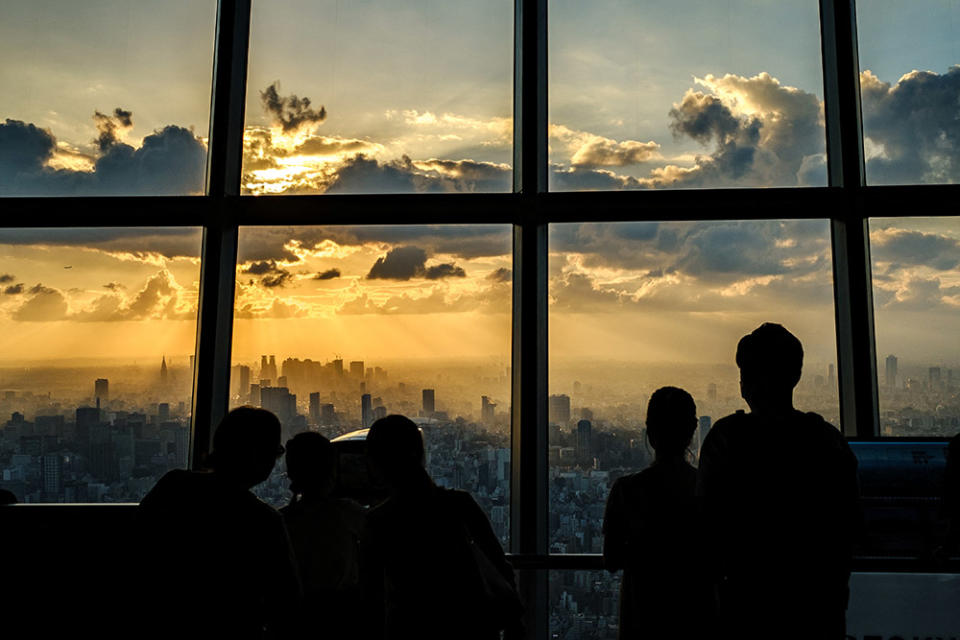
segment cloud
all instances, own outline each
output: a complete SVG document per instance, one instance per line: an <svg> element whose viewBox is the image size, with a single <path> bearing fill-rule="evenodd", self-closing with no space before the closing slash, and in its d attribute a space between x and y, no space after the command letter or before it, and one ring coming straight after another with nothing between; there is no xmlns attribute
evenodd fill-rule
<svg viewBox="0 0 960 640"><path fill-rule="evenodd" d="M241 273L262 276L259 281L262 286L269 288L283 287L290 283L294 277L292 273L278 265L275 260L262 260L255 261L241 268Z"/></svg>
<svg viewBox="0 0 960 640"><path fill-rule="evenodd" d="M874 184L917 183L950 183L960 181L960 119L956 118L960 98L960 66L954 65L944 74L915 70L903 76L894 84L882 81L867 69L860 76L864 136L866 145L876 150L867 160L867 173L869 181Z"/></svg>
<svg viewBox="0 0 960 640"><path fill-rule="evenodd" d="M15 276L12 274L0 274L0 284L12 282L15 280Z"/></svg>
<svg viewBox="0 0 960 640"><path fill-rule="evenodd" d="M60 291L38 283L29 289L30 296L21 306L14 310L12 316L15 320L27 322L41 322L62 320L66 318L68 313L68 305L66 299Z"/></svg>
<svg viewBox="0 0 960 640"><path fill-rule="evenodd" d="M279 95L279 82L275 82L260 92L261 102L265 111L272 116L274 123L282 128L284 132L294 132L306 126L321 124L326 118L326 109L322 106L317 110L312 108L310 98L305 97L301 98L295 95L283 96Z"/></svg>
<svg viewBox="0 0 960 640"><path fill-rule="evenodd" d="M643 142L632 140L618 141L591 133L574 129L561 125L551 125L549 131L551 140L565 148L571 157L570 164L575 167L600 167L604 166L621 167L642 163L661 158L659 151L660 145L654 141Z"/></svg>
<svg viewBox="0 0 960 640"><path fill-rule="evenodd" d="M497 192L508 191L512 184L512 171L508 166L467 160L450 161L432 160L414 162L407 155L395 161L383 162L361 155L345 160L334 172L326 193L420 193Z"/></svg>
<svg viewBox="0 0 960 640"><path fill-rule="evenodd" d="M4 288L4 295L17 295L23 293L25 287L23 283L19 283L14 285L10 285Z"/></svg>
<svg viewBox="0 0 960 640"><path fill-rule="evenodd" d="M944 287L940 278L909 277L891 287L875 288L881 308L892 310L915 311L928 311L936 309L948 309L955 312L960 304L960 286ZM955 299L951 304L950 297Z"/></svg>
<svg viewBox="0 0 960 640"><path fill-rule="evenodd" d="M378 258L367 274L367 279L409 280L424 273L427 254L423 249L413 246L404 246L391 249L386 255Z"/></svg>
<svg viewBox="0 0 960 640"><path fill-rule="evenodd" d="M274 298L268 307L263 307L248 303L235 310L235 317L239 319L259 319L263 318L280 319L285 319L303 317L307 315L307 311L299 305L294 302L289 302L278 298Z"/></svg>
<svg viewBox="0 0 960 640"><path fill-rule="evenodd" d="M919 265L926 266L942 271L956 269L960 264L960 241L945 235L893 228L874 230L870 235L872 255L876 261L888 262L893 269L901 268L905 265L915 266Z"/></svg>
<svg viewBox="0 0 960 640"><path fill-rule="evenodd" d="M264 260L260 261L254 262L241 269L241 272L256 275L262 275L271 273L277 270L275 262L271 260Z"/></svg>
<svg viewBox="0 0 960 640"><path fill-rule="evenodd" d="M56 228L6 229L0 230L0 245L67 247L79 247L87 249L96 249L118 256L131 256L148 260L156 256L168 258L199 258L201 249L202 229L186 227L170 228Z"/></svg>
<svg viewBox="0 0 960 640"><path fill-rule="evenodd" d="M486 276L487 279L496 282L512 282L512 269L501 267L492 272Z"/></svg>
<svg viewBox="0 0 960 640"><path fill-rule="evenodd" d="M114 281L103 285L103 288L107 289L111 291L119 291L127 288L122 284L118 282Z"/></svg>
<svg viewBox="0 0 960 640"><path fill-rule="evenodd" d="M341 275L341 271L336 268L332 268L322 272L318 272L313 278L313 280L327 280L339 278Z"/></svg>
<svg viewBox="0 0 960 640"><path fill-rule="evenodd" d="M434 280L443 279L449 277L466 277L466 273L464 269L452 263L445 263L427 267L424 273L424 277L429 280Z"/></svg>
<svg viewBox="0 0 960 640"><path fill-rule="evenodd" d="M286 286L293 278L293 274L285 270L279 270L278 272L265 276L261 279L261 283L264 287L271 288Z"/></svg>
<svg viewBox="0 0 960 640"><path fill-rule="evenodd" d="M57 148L57 142L52 133L20 121L7 119L0 127L0 195L177 195L202 193L204 188L206 149L203 143L187 129L171 125L146 136L138 149L119 141L116 134L129 112L116 110L114 116L108 117L98 112L95 116L103 139L99 155L93 159L92 171L50 168L49 164Z"/></svg>
<svg viewBox="0 0 960 640"><path fill-rule="evenodd" d="M184 299L183 289L178 285L170 272L164 268L148 278L143 287L129 298L120 292L123 287L112 288L110 293L100 295L83 309L69 315L69 319L85 322L106 322L140 320L194 320L196 312L195 305Z"/></svg>
<svg viewBox="0 0 960 640"><path fill-rule="evenodd" d="M119 107L114 110L113 115L107 115L95 110L94 119L95 125L98 131L98 136L94 141L101 152L105 152L113 145L119 143L123 133L130 130L133 126L132 116L132 112Z"/></svg>
<svg viewBox="0 0 960 640"><path fill-rule="evenodd" d="M420 277L430 280L437 280L452 277L466 277L465 270L453 263L444 263L426 266L427 254L424 249L414 246L401 246L390 249L387 254L378 258L366 276L367 279L409 280L413 278Z"/></svg>

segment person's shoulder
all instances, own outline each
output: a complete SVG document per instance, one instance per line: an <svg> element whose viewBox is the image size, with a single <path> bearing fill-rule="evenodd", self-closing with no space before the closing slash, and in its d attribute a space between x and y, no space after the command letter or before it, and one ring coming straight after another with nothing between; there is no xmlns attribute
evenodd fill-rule
<svg viewBox="0 0 960 640"><path fill-rule="evenodd" d="M716 421L709 430L708 435L714 433L723 433L742 428L751 422L751 416L743 410L739 410L734 413L723 417Z"/></svg>
<svg viewBox="0 0 960 640"><path fill-rule="evenodd" d="M843 435L838 428L829 422L819 414L815 412L800 412L798 411L796 415L797 420L804 430L812 431L825 443L838 446L846 446L846 441Z"/></svg>
<svg viewBox="0 0 960 640"><path fill-rule="evenodd" d="M208 474L201 472L179 469L174 469L163 475L143 499L140 504L145 507L160 506L164 504L169 500L178 500L182 494L190 494L198 484L202 484Z"/></svg>

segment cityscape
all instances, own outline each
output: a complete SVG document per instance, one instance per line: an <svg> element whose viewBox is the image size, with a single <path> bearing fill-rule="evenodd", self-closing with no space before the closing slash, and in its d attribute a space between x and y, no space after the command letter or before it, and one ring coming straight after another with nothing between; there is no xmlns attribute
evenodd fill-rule
<svg viewBox="0 0 960 640"><path fill-rule="evenodd" d="M21 502L137 502L167 470L188 466L192 357L163 357L160 362L121 366L6 369L0 372L0 410L8 417L0 434L0 487L13 492ZM265 355L232 367L230 406L249 404L269 409L280 417L286 439L303 430L316 430L331 438L355 434L389 412L410 416L424 431L428 471L439 485L469 491L487 514L498 539L509 548L510 429L509 367L495 361L374 363L337 357L326 361ZM714 419L743 408L734 365L672 366L570 361L552 364L549 406L549 541L551 553L601 554L605 499L614 480L647 467L654 458L643 427L647 399L656 387L671 383L691 390L697 402L700 425L688 452L693 462ZM907 364L892 354L883 360L880 389L883 436L949 437L960 431L960 381L948 367ZM603 571L551 571L550 576L550 624L554 637L575 640L582 638L615 638L620 575ZM839 416L835 367L810 363L795 395L796 407L819 412L836 425ZM269 479L254 490L263 500L279 508L291 498L281 458Z"/></svg>

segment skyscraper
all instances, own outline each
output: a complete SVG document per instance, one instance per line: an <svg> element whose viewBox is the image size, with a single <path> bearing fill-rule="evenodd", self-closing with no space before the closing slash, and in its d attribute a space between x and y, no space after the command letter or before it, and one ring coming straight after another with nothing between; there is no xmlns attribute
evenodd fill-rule
<svg viewBox="0 0 960 640"><path fill-rule="evenodd" d="M271 387L260 389L260 401L261 407L273 412L284 426L291 423L296 415L296 396L290 393L287 387Z"/></svg>
<svg viewBox="0 0 960 640"><path fill-rule="evenodd" d="M330 403L321 404L320 411L320 424L327 426L333 426L336 422L335 404Z"/></svg>
<svg viewBox="0 0 960 640"><path fill-rule="evenodd" d="M571 416L571 408L570 397L564 393L559 395L551 395L549 398L548 417L550 423L561 425L566 425L570 422Z"/></svg>
<svg viewBox="0 0 960 640"><path fill-rule="evenodd" d="M309 396L309 416L311 424L318 425L320 424L320 392L312 392Z"/></svg>
<svg viewBox="0 0 960 640"><path fill-rule="evenodd" d="M577 455L582 460L590 458L592 454L592 423L588 420L580 420L577 424Z"/></svg>
<svg viewBox="0 0 960 640"><path fill-rule="evenodd" d="M940 367L929 367L928 374L928 378L929 384L931 388L935 388L940 385L941 377L941 371Z"/></svg>
<svg viewBox="0 0 960 640"><path fill-rule="evenodd" d="M832 363L828 365L827 385L832 389L835 388L836 384L835 373L835 367Z"/></svg>
<svg viewBox="0 0 960 640"><path fill-rule="evenodd" d="M109 402L109 383L108 379L100 378L95 380L95 397L100 406L105 408Z"/></svg>
<svg viewBox="0 0 960 640"><path fill-rule="evenodd" d="M888 355L885 362L885 382L887 387L892 389L896 387L898 362L896 356L892 355Z"/></svg>
<svg viewBox="0 0 960 640"><path fill-rule="evenodd" d="M163 356L161 365L160 374L160 382L161 386L166 386L168 383L168 372L167 365L165 361L165 356Z"/></svg>
<svg viewBox="0 0 960 640"><path fill-rule="evenodd" d="M369 428L373 421L372 403L370 394L363 394L361 397L361 420L363 428Z"/></svg>
<svg viewBox="0 0 960 640"><path fill-rule="evenodd" d="M422 389L422 413L425 417L429 417L435 413L435 389Z"/></svg>
<svg viewBox="0 0 960 640"><path fill-rule="evenodd" d="M349 370L350 376L358 380L362 380L364 377L364 361L351 361L349 364Z"/></svg>
<svg viewBox="0 0 960 640"><path fill-rule="evenodd" d="M495 419L495 412L496 404L491 402L488 396L481 396L481 422L488 425L494 424Z"/></svg>

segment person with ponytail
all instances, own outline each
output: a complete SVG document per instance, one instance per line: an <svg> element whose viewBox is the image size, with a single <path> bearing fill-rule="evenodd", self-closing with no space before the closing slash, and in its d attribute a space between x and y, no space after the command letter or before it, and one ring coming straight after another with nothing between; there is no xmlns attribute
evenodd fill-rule
<svg viewBox="0 0 960 640"><path fill-rule="evenodd" d="M303 608L296 617L303 637L327 637L347 640L360 635L359 542L364 522L364 509L354 501L333 497L336 480L337 453L332 443L320 433L303 431L286 442L286 468L293 496L289 504L281 509L292 543L304 591Z"/></svg>
<svg viewBox="0 0 960 640"><path fill-rule="evenodd" d="M603 557L605 566L609 571L624 570L621 585L619 635L620 640L639 638L648 639L705 637L713 622L713 607L710 583L698 553L702 532L695 500L696 470L686 459L687 450L698 423L694 399L683 389L667 386L655 391L649 400L646 421L646 435L655 452L654 464L641 472L619 478L612 487L607 502L603 527Z"/></svg>

